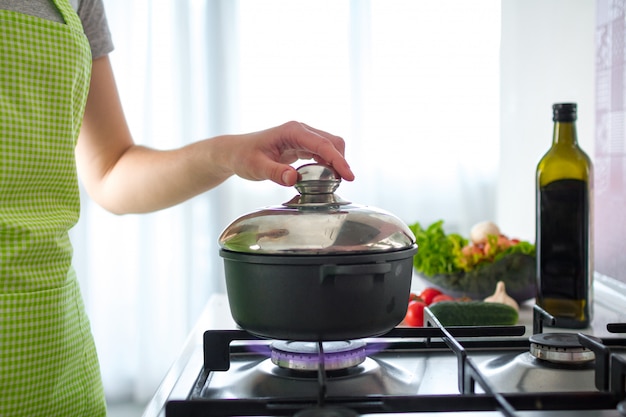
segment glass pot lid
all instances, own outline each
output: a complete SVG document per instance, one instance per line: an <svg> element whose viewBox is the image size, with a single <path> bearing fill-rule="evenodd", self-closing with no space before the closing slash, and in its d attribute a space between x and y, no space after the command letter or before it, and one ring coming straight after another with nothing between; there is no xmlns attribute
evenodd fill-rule
<svg viewBox="0 0 626 417"><path fill-rule="evenodd" d="M319 164L308 164L297 169L299 179L295 186L299 194L281 205L263 208L242 216L229 225L219 237L219 246L228 251L258 254L292 255L346 254L396 251L413 247L415 243L414 235L405 223L389 212L376 208L354 204L339 197L335 192L341 181L339 175L330 167Z"/></svg>

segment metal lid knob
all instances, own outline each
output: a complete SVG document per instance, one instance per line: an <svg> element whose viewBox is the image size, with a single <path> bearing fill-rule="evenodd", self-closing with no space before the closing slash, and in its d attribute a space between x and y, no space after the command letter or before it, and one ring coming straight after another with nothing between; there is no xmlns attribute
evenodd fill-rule
<svg viewBox="0 0 626 417"><path fill-rule="evenodd" d="M336 190L341 182L341 178L332 167L320 164L308 164L298 168L298 181L295 185L296 190L301 193L282 205L288 207L307 208L334 207L351 203L334 194Z"/></svg>

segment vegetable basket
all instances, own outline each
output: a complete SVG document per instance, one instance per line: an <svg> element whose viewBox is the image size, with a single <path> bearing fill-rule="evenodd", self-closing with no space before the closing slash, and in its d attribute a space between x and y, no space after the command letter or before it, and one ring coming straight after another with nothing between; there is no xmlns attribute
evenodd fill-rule
<svg viewBox="0 0 626 417"><path fill-rule="evenodd" d="M414 273L427 282L428 286L436 288L445 293L454 297L465 297L477 300L483 299L493 294L499 281L505 284L507 294L520 304L536 296L536 268L535 247L532 243L518 239L511 239L504 235L494 223L488 222L477 223L471 230L469 240L457 233L446 233L442 219L424 228L418 222L409 226L415 235L419 251L414 257Z"/></svg>
<svg viewBox="0 0 626 417"><path fill-rule="evenodd" d="M511 253L492 263L486 263L468 272L459 272L448 274L438 274L431 276L426 276L416 271L416 275L426 282L428 286L433 287L454 297L466 297L478 300L486 298L494 293L498 281L504 281L507 294L520 303L535 297L536 289L536 260L534 256L521 253Z"/></svg>

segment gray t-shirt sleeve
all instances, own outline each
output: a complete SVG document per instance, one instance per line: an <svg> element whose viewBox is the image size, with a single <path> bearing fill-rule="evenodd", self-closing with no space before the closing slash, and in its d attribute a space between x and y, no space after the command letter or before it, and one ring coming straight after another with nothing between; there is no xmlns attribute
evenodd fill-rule
<svg viewBox="0 0 626 417"><path fill-rule="evenodd" d="M114 48L110 31L108 25L106 14L102 0L81 0L77 12L83 24L84 31L89 41L92 52L92 58L95 59L104 56L111 52Z"/></svg>

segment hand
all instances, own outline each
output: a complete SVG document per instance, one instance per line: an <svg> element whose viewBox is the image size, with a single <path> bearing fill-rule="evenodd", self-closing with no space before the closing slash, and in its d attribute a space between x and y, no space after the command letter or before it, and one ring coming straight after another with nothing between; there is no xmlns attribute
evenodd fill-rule
<svg viewBox="0 0 626 417"><path fill-rule="evenodd" d="M339 137L298 122L289 122L279 126L259 132L242 135L228 137L230 150L229 165L233 173L242 178L252 180L264 180L268 179L285 186L292 186L298 181L298 175L295 168L289 165L298 160L313 159L319 163L332 166L343 179L351 182L355 177L344 157L345 145L344 140Z"/></svg>
<svg viewBox="0 0 626 417"><path fill-rule="evenodd" d="M217 186L231 176L236 175L249 180L271 180L282 185L291 186L296 183L298 173L289 164L299 159L312 159L332 166L343 179L350 181L355 178L344 157L345 142L341 138L296 122L289 122L277 127L258 132L240 135L226 135L194 142L180 148L162 151L149 148L135 144L125 120L109 59L105 56L93 61L91 83L80 136L76 148L77 166L83 182L90 196L104 208L117 214L148 212L172 206Z"/></svg>

